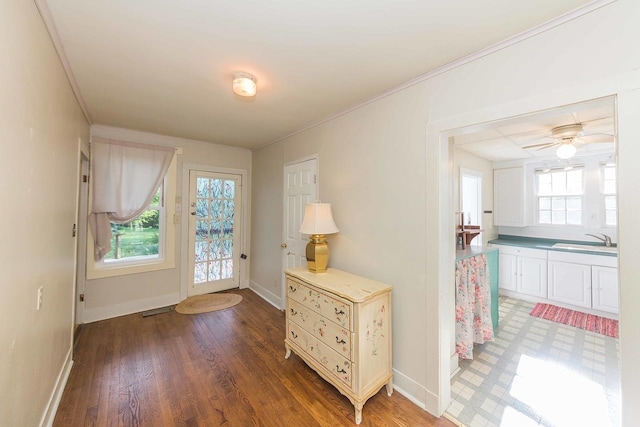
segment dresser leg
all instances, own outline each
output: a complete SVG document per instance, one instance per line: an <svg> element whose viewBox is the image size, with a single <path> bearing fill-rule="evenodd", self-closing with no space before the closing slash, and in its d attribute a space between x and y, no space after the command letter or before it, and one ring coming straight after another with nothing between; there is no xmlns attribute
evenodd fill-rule
<svg viewBox="0 0 640 427"><path fill-rule="evenodd" d="M388 396L391 396L393 392L393 379L391 378L386 385L386 388Z"/></svg>
<svg viewBox="0 0 640 427"><path fill-rule="evenodd" d="M288 359L289 358L291 353L291 349L290 348L286 348L285 359Z"/></svg>
<svg viewBox="0 0 640 427"><path fill-rule="evenodd" d="M359 426L362 420L362 415L363 403L356 403L354 404L355 414L355 423Z"/></svg>

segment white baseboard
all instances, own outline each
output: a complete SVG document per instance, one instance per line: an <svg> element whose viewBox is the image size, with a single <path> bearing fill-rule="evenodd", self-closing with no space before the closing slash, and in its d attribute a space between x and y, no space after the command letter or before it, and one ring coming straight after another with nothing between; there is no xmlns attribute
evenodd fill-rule
<svg viewBox="0 0 640 427"><path fill-rule="evenodd" d="M138 300L128 302L111 306L101 307L85 310L84 315L84 322L89 323L130 314L163 307L176 304L180 302L180 293L176 293Z"/></svg>
<svg viewBox="0 0 640 427"><path fill-rule="evenodd" d="M53 390L43 413L40 423L40 427L51 427L52 425L68 379L73 364L72 355L72 346L70 346L61 370L58 376Z"/></svg>
<svg viewBox="0 0 640 427"><path fill-rule="evenodd" d="M442 414L438 414L439 401L438 397L429 391L423 386L417 383L413 380L395 369L393 369L394 377L393 376L394 389L419 407L433 415L438 417Z"/></svg>
<svg viewBox="0 0 640 427"><path fill-rule="evenodd" d="M273 293L260 285L254 281L250 281L250 284L249 288L261 297L272 305L282 311L282 298Z"/></svg>

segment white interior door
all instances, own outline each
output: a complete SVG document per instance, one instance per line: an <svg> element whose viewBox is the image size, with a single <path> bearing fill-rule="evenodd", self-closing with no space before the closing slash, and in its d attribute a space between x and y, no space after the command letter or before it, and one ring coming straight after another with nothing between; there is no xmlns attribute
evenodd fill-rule
<svg viewBox="0 0 640 427"><path fill-rule="evenodd" d="M242 221L241 196L241 175L215 173L192 170L190 174L189 199L189 278L187 294L189 296L220 291L239 287L240 233Z"/></svg>
<svg viewBox="0 0 640 427"><path fill-rule="evenodd" d="M282 244L282 258L283 270L306 264L305 249L309 239L299 233L305 206L309 202L315 202L317 198L317 159L312 159L285 166L284 177L284 234ZM282 281L282 300L284 305L284 275Z"/></svg>

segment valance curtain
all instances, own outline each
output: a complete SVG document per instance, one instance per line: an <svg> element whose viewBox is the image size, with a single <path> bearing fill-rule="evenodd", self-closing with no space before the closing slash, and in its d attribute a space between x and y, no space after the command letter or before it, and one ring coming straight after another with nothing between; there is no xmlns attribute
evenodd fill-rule
<svg viewBox="0 0 640 427"><path fill-rule="evenodd" d="M461 359L473 359L473 343L482 344L487 341L494 341L494 335L491 316L491 301L490 278L486 255L483 254L462 259L456 261L455 279L456 291L456 323L455 327L456 351Z"/></svg>
<svg viewBox="0 0 640 427"><path fill-rule="evenodd" d="M112 234L110 223L126 223L138 217L149 205L166 174L175 152L175 148L92 137L91 148L91 174L92 188L91 211L89 217L89 222L94 238L94 256L96 261L100 260L110 251Z"/></svg>

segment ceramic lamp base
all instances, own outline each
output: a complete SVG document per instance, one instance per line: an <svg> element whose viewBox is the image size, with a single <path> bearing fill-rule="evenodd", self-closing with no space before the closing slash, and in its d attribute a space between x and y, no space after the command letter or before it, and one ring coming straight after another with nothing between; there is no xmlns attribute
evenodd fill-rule
<svg viewBox="0 0 640 427"><path fill-rule="evenodd" d="M324 235L312 235L310 241L306 247L306 253L307 265L310 272L317 273L326 273L329 256L329 249Z"/></svg>

